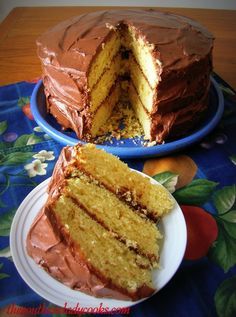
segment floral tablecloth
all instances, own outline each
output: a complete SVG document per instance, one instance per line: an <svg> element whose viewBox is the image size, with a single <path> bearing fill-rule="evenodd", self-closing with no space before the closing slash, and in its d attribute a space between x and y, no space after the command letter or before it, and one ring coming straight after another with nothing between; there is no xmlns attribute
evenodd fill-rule
<svg viewBox="0 0 236 317"><path fill-rule="evenodd" d="M130 167L141 170L155 178L171 191L182 208L186 220L188 233L188 242L184 259L176 274L168 284L154 296L130 309L130 316L149 316L194 317L210 316L231 317L236 316L236 168L236 93L222 79L215 75L224 95L225 109L223 117L215 130L199 143L178 153L161 158L155 158L147 160L133 160L127 161ZM0 316L7 316L18 311L10 310L11 306L19 307L37 308L41 303L48 307L54 306L30 289L19 275L12 261L9 245L9 234L12 220L19 205L22 201L33 188L51 175L54 166L62 147L59 143L53 140L38 127L30 111L30 97L36 82L22 82L12 85L0 87Z"/></svg>

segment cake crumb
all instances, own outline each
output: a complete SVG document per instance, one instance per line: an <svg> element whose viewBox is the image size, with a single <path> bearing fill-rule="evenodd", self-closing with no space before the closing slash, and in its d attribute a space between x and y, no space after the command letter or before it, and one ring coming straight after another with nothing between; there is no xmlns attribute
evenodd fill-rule
<svg viewBox="0 0 236 317"><path fill-rule="evenodd" d="M158 143L155 141L151 141L153 142L148 142L147 145L147 147L151 147L156 145Z"/></svg>
<svg viewBox="0 0 236 317"><path fill-rule="evenodd" d="M151 147L157 145L157 141L145 141L141 144L145 147Z"/></svg>
<svg viewBox="0 0 236 317"><path fill-rule="evenodd" d="M106 28L110 29L110 30L114 29L112 30L116 30L116 27L113 25L109 23L105 23Z"/></svg>
<svg viewBox="0 0 236 317"><path fill-rule="evenodd" d="M112 137L118 141L122 144L124 144L123 140L120 139L132 138L133 143L136 144L138 143L133 138L137 137L141 137L144 133L142 128L134 112L134 111L129 103L124 101L120 101L115 107L110 118L109 119L109 123L106 122L99 130L98 136L93 143L99 144L105 141L111 142L109 144L113 144Z"/></svg>

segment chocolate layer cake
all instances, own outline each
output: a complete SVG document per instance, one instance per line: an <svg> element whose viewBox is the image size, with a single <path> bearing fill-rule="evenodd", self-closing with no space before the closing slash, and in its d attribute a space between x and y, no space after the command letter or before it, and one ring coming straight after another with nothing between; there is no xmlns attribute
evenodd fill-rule
<svg viewBox="0 0 236 317"><path fill-rule="evenodd" d="M122 95L127 94L130 102L144 130L145 138L160 143L168 137L178 137L193 129L208 106L208 95L210 84L210 75L212 68L212 59L213 37L207 30L196 22L188 18L168 13L159 12L155 10L118 10L95 12L72 18L60 24L43 34L37 41L38 53L42 63L44 84L48 110L64 128L72 128L80 139L89 140L96 136L102 124L108 120L114 107Z"/></svg>
<svg viewBox="0 0 236 317"><path fill-rule="evenodd" d="M135 300L150 296L155 290L152 281L152 270L158 266L159 256L159 247L162 237L156 225L157 221L172 209L174 202L169 193L161 186L152 184L149 179L130 169L116 157L92 146L93 145L64 148L57 163L48 189L49 197L43 209L31 227L27 239L27 251L31 257L54 277L70 287L98 297L109 297L130 300Z"/></svg>

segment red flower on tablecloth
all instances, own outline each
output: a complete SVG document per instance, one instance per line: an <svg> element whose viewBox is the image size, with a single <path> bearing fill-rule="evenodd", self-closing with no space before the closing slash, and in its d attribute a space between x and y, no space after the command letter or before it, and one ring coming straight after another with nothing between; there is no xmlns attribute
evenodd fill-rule
<svg viewBox="0 0 236 317"><path fill-rule="evenodd" d="M183 212L185 219L187 227L187 235L188 239L185 253L184 258L190 260L195 260L203 257L207 255L210 248L213 243L217 238L218 234L218 229L216 221L213 216L202 208L195 206L182 205L181 208Z"/></svg>
<svg viewBox="0 0 236 317"><path fill-rule="evenodd" d="M28 97L21 97L18 101L18 105L22 110L24 114L29 118L27 119L34 120L33 116L31 112L30 105L30 98Z"/></svg>

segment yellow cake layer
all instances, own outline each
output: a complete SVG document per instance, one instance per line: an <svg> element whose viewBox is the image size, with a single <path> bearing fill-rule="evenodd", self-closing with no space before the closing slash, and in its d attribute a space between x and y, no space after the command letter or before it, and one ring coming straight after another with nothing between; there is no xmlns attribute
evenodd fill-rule
<svg viewBox="0 0 236 317"><path fill-rule="evenodd" d="M135 212L125 203L119 199L116 195L105 189L99 186L97 182L92 180L87 176L80 173L77 178L70 179L67 184L66 193L84 207L91 216L96 218L98 222L103 224L105 228L109 228L112 233L129 247L136 249L137 251L146 256L154 263L158 261L158 239L161 239L161 235L155 224L147 219L145 219Z"/></svg>
<svg viewBox="0 0 236 317"><path fill-rule="evenodd" d="M152 112L153 104L155 96L155 90L152 89L148 83L147 80L142 73L142 72L139 66L132 56L131 55L129 60L130 64L130 74L132 81L133 85L134 85L143 104L148 112Z"/></svg>
<svg viewBox="0 0 236 317"><path fill-rule="evenodd" d="M70 239L75 243L82 254L85 258L91 270L95 269L97 273L113 283L113 285L126 289L131 293L136 291L137 289L145 284L152 287L151 276L151 271L140 267L142 265L143 259L133 251L128 249L125 245L113 237L112 234L90 217L68 197L61 196L54 206L54 212L66 231L70 235Z"/></svg>
<svg viewBox="0 0 236 317"><path fill-rule="evenodd" d="M88 84L90 91L98 81L104 72L107 67L108 69L111 63L111 62L120 49L121 42L120 41L120 37L119 33L115 32L113 32L111 36L106 42L102 44L102 48L101 50L96 57L91 66L88 76Z"/></svg>
<svg viewBox="0 0 236 317"><path fill-rule="evenodd" d="M153 46L137 35L134 27L129 26L111 30L110 36L107 41L103 43L101 49L93 62L89 72L88 79L90 94L90 111L94 113L92 121L93 121L90 133L92 137L96 136L100 127L106 122L111 114L111 109L117 102L117 98L114 98L114 104L111 98L108 107L110 108L106 111L105 106L100 106L108 96L118 77L129 74L142 103L148 112L153 111L153 103L155 98L157 85L159 80L158 73L159 66L157 61L152 57ZM145 136L150 138L150 133L145 115L140 107L131 101L132 105L145 132ZM132 51L128 58L122 60L121 55L125 50ZM125 85L121 84L122 89ZM95 111L100 107L99 111Z"/></svg>
<svg viewBox="0 0 236 317"><path fill-rule="evenodd" d="M114 89L108 93L110 94L102 103L97 109L95 113L94 117L92 121L91 132L92 137L96 136L98 132L100 127L108 120L111 114L114 107L117 103L120 97L120 84L116 82Z"/></svg>
<svg viewBox="0 0 236 317"><path fill-rule="evenodd" d="M119 74L120 66L120 60L121 58L119 53L112 61L109 68L105 71L99 80L91 91L91 106L90 108L91 112L95 112L96 110L106 98L108 95L112 86L113 86Z"/></svg>
<svg viewBox="0 0 236 317"><path fill-rule="evenodd" d="M129 26L127 30L122 34L122 45L128 49L130 49L143 72L144 74L148 79L150 86L154 89L156 88L159 78L157 73L158 71L158 62L152 57L153 45L151 44L145 43L144 39L136 35L135 27Z"/></svg>
<svg viewBox="0 0 236 317"><path fill-rule="evenodd" d="M145 110L143 105L139 98L139 97L133 85L131 84L130 83L129 90L129 100L135 112L136 116L138 119L142 127L144 132L144 136L146 139L150 139L151 125L151 120L148 114Z"/></svg>
<svg viewBox="0 0 236 317"><path fill-rule="evenodd" d="M101 150L96 149L92 144L86 147L78 147L77 154L77 163L76 161L77 168L90 175L106 187L118 194L123 196L126 201L130 201L135 206L139 205L149 215L156 220L160 217L167 213L172 209L174 202L168 191L161 186L157 185L151 183L149 178L145 177L138 173L130 170L128 166L117 158Z"/></svg>

